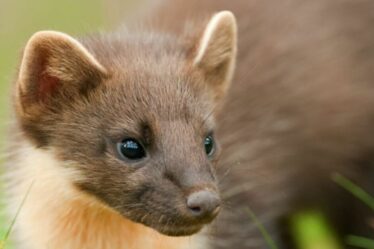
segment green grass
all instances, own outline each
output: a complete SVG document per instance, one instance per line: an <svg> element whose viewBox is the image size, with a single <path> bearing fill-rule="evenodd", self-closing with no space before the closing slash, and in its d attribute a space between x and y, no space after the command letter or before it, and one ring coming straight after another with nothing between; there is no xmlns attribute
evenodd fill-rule
<svg viewBox="0 0 374 249"><path fill-rule="evenodd" d="M32 182L32 183L27 191L27 192L22 200L22 201L17 210L15 215L10 222L9 226L8 226L4 232L4 235L2 239L1 237L0 244L0 249L4 249L7 245L8 247L10 243L9 241L10 235L12 231L17 220L18 216L21 211L28 196L32 188L34 182Z"/></svg>
<svg viewBox="0 0 374 249"><path fill-rule="evenodd" d="M364 190L345 177L339 174L334 174L333 176L333 180L339 185L343 188L345 189L369 207L370 209L374 211L374 198Z"/></svg>
<svg viewBox="0 0 374 249"><path fill-rule="evenodd" d="M337 184L349 192L363 203L367 205L370 209L374 211L374 198L370 194L347 178L339 174L334 174L332 178ZM355 247L365 249L374 249L374 240L354 235L351 235L347 237L346 242L348 244Z"/></svg>
<svg viewBox="0 0 374 249"><path fill-rule="evenodd" d="M260 221L257 217L255 213L248 207L246 210L251 220L255 225L260 232L264 239L269 249L278 249L278 247L274 240L272 238L269 233L265 227Z"/></svg>
<svg viewBox="0 0 374 249"><path fill-rule="evenodd" d="M355 246L353 247L364 249L374 249L374 240L359 236L349 235L351 236L348 236L346 241L348 245Z"/></svg>
<svg viewBox="0 0 374 249"><path fill-rule="evenodd" d="M334 231L334 230L329 223L327 218L322 213L317 210L304 210L294 214L290 219L290 230L295 244L297 248L304 249L341 249L343 248L340 244Z"/></svg>
<svg viewBox="0 0 374 249"><path fill-rule="evenodd" d="M328 218L323 213L318 210L301 210L298 212L293 214L289 219L289 230L296 248L303 249L341 249L345 248L342 244L352 246L356 248L367 249L374 249L374 240L372 239L354 235L349 235L344 241L340 241L334 231L334 229L329 222ZM370 194L347 178L337 173L332 176L332 180L374 211L374 198ZM249 209L246 209L251 220L256 226L266 242L269 249L277 249L278 247L266 229L253 212Z"/></svg>

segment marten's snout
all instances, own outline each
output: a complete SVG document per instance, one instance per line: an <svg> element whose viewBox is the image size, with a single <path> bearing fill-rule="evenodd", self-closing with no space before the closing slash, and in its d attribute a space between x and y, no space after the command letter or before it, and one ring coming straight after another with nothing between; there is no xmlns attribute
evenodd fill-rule
<svg viewBox="0 0 374 249"><path fill-rule="evenodd" d="M216 192L209 190L201 190L191 193L187 198L187 206L189 213L192 217L200 219L213 218L218 214L220 208L221 200L219 196Z"/></svg>

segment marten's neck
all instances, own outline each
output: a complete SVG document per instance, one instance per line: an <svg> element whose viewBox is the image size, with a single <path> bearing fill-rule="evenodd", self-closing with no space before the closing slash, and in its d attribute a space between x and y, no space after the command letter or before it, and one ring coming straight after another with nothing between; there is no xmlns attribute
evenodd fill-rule
<svg viewBox="0 0 374 249"><path fill-rule="evenodd" d="M24 237L15 239L27 241L26 248L35 249L53 248L58 249L90 249L94 248L109 249L166 249L180 249L201 248L194 245L195 238L187 237L170 237L162 235L152 229L128 220L105 206L93 198L89 197L75 189L66 179L73 178L75 173L64 169L60 162L53 157L53 153L29 147L20 150L18 165L13 165L16 169L11 174L17 174L16 180L23 179L15 184L10 188L13 208L14 211L30 188L29 193L17 221L17 229L23 229L19 232ZM202 245L201 241L197 244Z"/></svg>

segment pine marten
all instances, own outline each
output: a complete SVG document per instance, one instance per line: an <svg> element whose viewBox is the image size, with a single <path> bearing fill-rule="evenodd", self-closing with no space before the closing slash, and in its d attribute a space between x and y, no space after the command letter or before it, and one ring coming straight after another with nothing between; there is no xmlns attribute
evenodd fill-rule
<svg viewBox="0 0 374 249"><path fill-rule="evenodd" d="M248 207L256 214L279 248L293 248L292 240L287 232L287 217L300 208L318 208L324 211L342 236L352 233L365 235L370 229L368 223L369 214L363 205L331 180L332 173L341 173L373 194L374 110L374 32L374 2L367 0L266 1L246 0L229 1L221 0L167 0L159 2L135 25L113 32L77 38L56 31L44 31L34 34L26 44L13 89L14 124L9 137L11 155L7 161L7 190L11 217L26 194L26 200L18 217L14 234L18 248L35 249L243 249L268 249L266 242L248 215Z"/></svg>

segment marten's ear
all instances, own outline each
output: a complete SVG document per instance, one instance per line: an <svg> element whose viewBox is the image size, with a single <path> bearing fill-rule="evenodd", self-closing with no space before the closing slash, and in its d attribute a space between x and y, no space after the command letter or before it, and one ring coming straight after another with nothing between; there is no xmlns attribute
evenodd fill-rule
<svg viewBox="0 0 374 249"><path fill-rule="evenodd" d="M63 33L52 31L42 31L36 33L31 37L26 46L24 51L18 78L16 93L17 101L23 112L27 112L27 108L45 104L50 101L64 101L57 99L63 96L71 98L79 94L84 94L88 90L94 87L105 77L107 73L104 67L84 48L82 44L75 39Z"/></svg>
<svg viewBox="0 0 374 249"><path fill-rule="evenodd" d="M216 98L220 98L224 96L230 84L234 69L237 49L237 27L234 15L229 11L223 11L214 15L208 23L197 47L197 50L193 62L195 66L203 70L204 74L205 74L207 83L212 87Z"/></svg>

